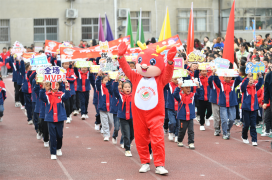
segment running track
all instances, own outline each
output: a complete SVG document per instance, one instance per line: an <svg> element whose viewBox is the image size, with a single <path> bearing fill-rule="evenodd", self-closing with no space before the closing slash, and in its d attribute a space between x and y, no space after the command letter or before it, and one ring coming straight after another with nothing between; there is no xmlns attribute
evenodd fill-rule
<svg viewBox="0 0 272 180"><path fill-rule="evenodd" d="M89 109L89 119L84 121L80 120L79 116L73 118L72 124L65 124L64 131L63 147L62 148L63 156L58 158L58 160L50 160L49 148L44 148L42 140L37 140L33 125L28 125L26 117L23 111L14 107L14 91L13 84L10 77L3 80L6 84L7 94L3 121L0 125L0 179L67 179L71 180L82 179L110 179L114 180L119 179L129 180L134 179L223 179L242 179L267 180L272 179L272 151L270 147L271 138L267 137L261 137L258 133L258 146L254 147L250 145L243 144L241 140L241 128L235 127L231 130L231 140L223 140L221 135L220 137L214 137L212 127L206 127L206 131L199 132L199 124L195 121L195 150L191 150L187 147L177 147L177 143L170 142L165 134L166 158L166 168L170 173L166 176L154 174L155 168L152 160L151 163L151 172L139 174L140 162L134 142L132 148L133 157L125 157L124 150L120 148L120 145L114 145L110 142L104 142L101 133L94 130L94 108L92 104L92 91L91 93ZM184 142L187 146L187 135Z"/></svg>

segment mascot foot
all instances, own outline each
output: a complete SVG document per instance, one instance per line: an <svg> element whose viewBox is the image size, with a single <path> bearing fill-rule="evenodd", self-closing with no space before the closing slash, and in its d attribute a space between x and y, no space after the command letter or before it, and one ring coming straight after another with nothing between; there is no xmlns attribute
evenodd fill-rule
<svg viewBox="0 0 272 180"><path fill-rule="evenodd" d="M142 166L139 171L140 173L144 173L148 171L150 171L150 165L148 164L142 164Z"/></svg>
<svg viewBox="0 0 272 180"><path fill-rule="evenodd" d="M160 167L156 167L155 173L163 175L164 174L168 174L168 171L162 166L158 166Z"/></svg>

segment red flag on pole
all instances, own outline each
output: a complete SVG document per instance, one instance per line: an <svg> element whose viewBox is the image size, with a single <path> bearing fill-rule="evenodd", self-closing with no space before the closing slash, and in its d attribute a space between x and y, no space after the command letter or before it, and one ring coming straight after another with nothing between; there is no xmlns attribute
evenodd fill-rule
<svg viewBox="0 0 272 180"><path fill-rule="evenodd" d="M231 63L234 63L234 31L234 27L235 9L235 0L233 2L233 3L229 18L227 30L226 35L225 41L224 45L223 56L224 59L228 59Z"/></svg>
<svg viewBox="0 0 272 180"><path fill-rule="evenodd" d="M191 9L189 23L188 31L187 42L187 55L194 50L194 24L193 9L193 1L191 4Z"/></svg>

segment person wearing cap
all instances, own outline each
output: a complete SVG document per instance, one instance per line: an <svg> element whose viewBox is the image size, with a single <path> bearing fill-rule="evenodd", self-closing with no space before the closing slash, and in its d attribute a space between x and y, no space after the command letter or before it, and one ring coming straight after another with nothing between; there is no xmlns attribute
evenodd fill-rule
<svg viewBox="0 0 272 180"><path fill-rule="evenodd" d="M184 84L180 81L178 86L175 90L173 94L174 97L178 102L177 118L180 123L180 127L178 135L178 145L179 147L183 147L183 141L185 134L188 128L188 144L190 149L195 149L194 142L194 130L193 125L194 127L193 119L195 119L195 108L194 97L195 93L191 91L191 87L194 86L198 86L199 89L199 84L197 81L189 80L184 80ZM182 88L182 93L181 91Z"/></svg>

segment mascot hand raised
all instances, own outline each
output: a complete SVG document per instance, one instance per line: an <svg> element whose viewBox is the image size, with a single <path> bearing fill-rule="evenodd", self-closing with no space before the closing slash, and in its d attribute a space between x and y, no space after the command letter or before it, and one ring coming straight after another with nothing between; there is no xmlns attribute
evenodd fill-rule
<svg viewBox="0 0 272 180"><path fill-rule="evenodd" d="M125 54L127 50L127 46L125 42L123 42L119 45L118 50L118 56L124 56L124 54Z"/></svg>
<svg viewBox="0 0 272 180"><path fill-rule="evenodd" d="M177 51L176 47L172 47L168 52L167 56L167 60L170 61L174 62L174 60L173 60L176 55Z"/></svg>

